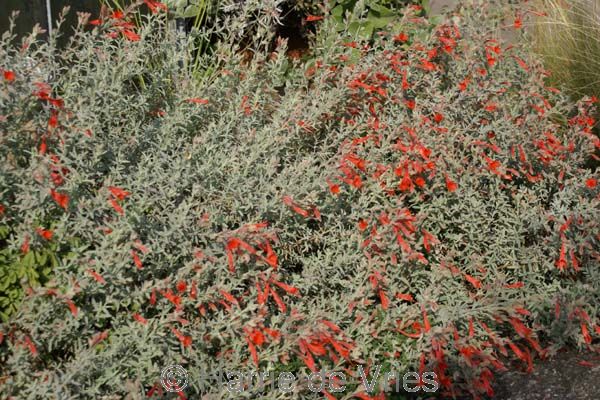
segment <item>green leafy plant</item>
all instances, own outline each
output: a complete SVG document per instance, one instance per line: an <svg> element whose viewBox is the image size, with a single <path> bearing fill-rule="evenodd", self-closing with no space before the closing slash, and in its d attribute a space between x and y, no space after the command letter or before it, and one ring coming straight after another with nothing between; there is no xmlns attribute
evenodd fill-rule
<svg viewBox="0 0 600 400"><path fill-rule="evenodd" d="M333 0L330 0L331 16L336 24L338 32L345 31L353 37L364 39L371 39L374 33L388 28L392 30L397 30L397 23L401 16L400 11L404 8L397 8L400 6L396 2L382 1Z"/></svg>
<svg viewBox="0 0 600 400"><path fill-rule="evenodd" d="M209 10L215 6L214 1L212 0L166 0L164 3L175 16L179 18L193 18L197 28L203 22Z"/></svg>
<svg viewBox="0 0 600 400"><path fill-rule="evenodd" d="M53 269L57 266L57 261L56 254L57 246L54 244L42 249L29 251L23 255L8 248L6 241L9 239L10 229L8 226L0 226L0 317L5 321L17 310L23 297L24 293L27 288L35 288L48 282L51 278Z"/></svg>

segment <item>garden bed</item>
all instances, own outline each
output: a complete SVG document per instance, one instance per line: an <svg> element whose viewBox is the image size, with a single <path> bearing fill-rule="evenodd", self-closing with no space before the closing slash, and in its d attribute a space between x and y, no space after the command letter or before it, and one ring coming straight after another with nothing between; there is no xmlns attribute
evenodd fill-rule
<svg viewBox="0 0 600 400"><path fill-rule="evenodd" d="M0 42L0 252L0 313L0 384L9 397L38 399L58 392L78 398L127 397L168 397L163 372L168 365L186 369L190 384L179 395L195 398L208 389L197 384L204 372L226 367L230 371L264 370L300 374L325 370L351 374L378 364L394 372L435 373L441 396L493 396L494 377L501 376L498 393L509 393L524 381L544 387L574 356L541 362L537 373L533 362L564 347L595 353L600 352L600 172L589 167L600 141L593 133L596 98L573 99L547 84L545 67L517 40L510 44L499 38L498 27L521 38L525 11L500 1L479 1L432 21L417 4L394 10L381 4L341 2L332 10L291 19L306 41L290 50L281 30L278 2L232 1L226 12L211 14L211 28L192 31L187 39L173 34L164 5L145 0L144 13L106 9L98 19L79 14L80 26L64 49L32 36L17 45L9 33ZM369 395L352 383L342 395L325 390L317 395L303 388L291 395L272 392L264 398L384 398L384 393ZM224 387L209 387L209 396L226 396ZM529 376L517 375L519 368L533 371Z"/></svg>

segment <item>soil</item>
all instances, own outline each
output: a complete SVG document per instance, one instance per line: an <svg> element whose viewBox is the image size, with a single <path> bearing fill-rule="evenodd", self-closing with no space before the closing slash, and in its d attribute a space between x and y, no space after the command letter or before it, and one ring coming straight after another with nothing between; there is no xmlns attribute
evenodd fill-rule
<svg viewBox="0 0 600 400"><path fill-rule="evenodd" d="M512 370L499 376L494 389L496 393L493 399L498 400L593 400L600 399L600 355L591 353L584 354L571 350L560 352L552 359L538 362L530 374L516 370Z"/></svg>

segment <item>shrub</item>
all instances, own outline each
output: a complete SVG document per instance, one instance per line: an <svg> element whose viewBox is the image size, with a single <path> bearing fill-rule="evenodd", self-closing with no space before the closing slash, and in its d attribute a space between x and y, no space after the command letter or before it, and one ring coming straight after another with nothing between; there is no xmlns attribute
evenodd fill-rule
<svg viewBox="0 0 600 400"><path fill-rule="evenodd" d="M552 354L562 342L597 350L599 289L598 248L599 194L598 173L582 168L600 142L590 133L592 101L573 102L544 83L542 66L517 47L495 41L486 7L463 8L461 20L447 20L434 29L406 8L401 30L377 36L374 45L337 39L334 21L323 20L315 44L317 63L307 70L300 64L289 70L284 41L272 55L266 51L275 3L252 2L265 33L255 35L257 52L249 64L243 64L229 38L214 50L224 66L211 82L200 84L177 62L188 55L152 16L135 31L117 15L92 31L79 30L64 51L32 39L16 47L5 34L0 49L4 77L0 87L1 173L2 224L12 227L7 248L15 253L49 216L54 222L51 241L70 249L70 257L60 256L51 280L43 287L29 289L19 309L1 328L0 359L3 393L20 398L128 396L161 396L160 371L168 365L182 364L190 374L187 394L199 398L201 388L217 396L223 387L200 387L201 372L225 366L229 370L307 371L334 369L355 374L357 365L383 364L383 371L435 371L445 393L492 394L491 377L509 361L519 358L528 369L536 356ZM362 385L353 384L345 392L368 398ZM318 397L304 389L287 397ZM280 392L268 392L263 398L286 397ZM31 244L30 252L44 246L41 240Z"/></svg>

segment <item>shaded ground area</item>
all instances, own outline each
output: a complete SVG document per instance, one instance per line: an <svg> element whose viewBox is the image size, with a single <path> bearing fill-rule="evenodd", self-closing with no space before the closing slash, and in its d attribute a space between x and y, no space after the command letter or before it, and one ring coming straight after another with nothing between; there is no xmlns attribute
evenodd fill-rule
<svg viewBox="0 0 600 400"><path fill-rule="evenodd" d="M538 362L531 374L512 370L499 376L495 386L496 394L493 399L504 400L594 400L600 399L600 355L591 353L583 354L571 350L560 352L552 359Z"/></svg>

